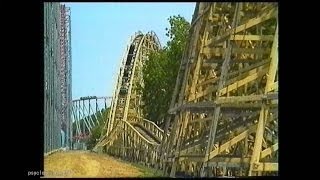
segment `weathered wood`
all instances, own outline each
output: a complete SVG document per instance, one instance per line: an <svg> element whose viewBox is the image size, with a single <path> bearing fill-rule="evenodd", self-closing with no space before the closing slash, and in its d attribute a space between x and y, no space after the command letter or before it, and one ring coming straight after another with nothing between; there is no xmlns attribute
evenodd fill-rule
<svg viewBox="0 0 320 180"><path fill-rule="evenodd" d="M196 89L196 85L198 81L199 77L200 70L203 59L201 56L202 52L203 54L205 50L205 48L202 48L206 42L208 37L208 33L207 31L209 24L210 23L206 22L204 30L204 33L198 46L200 46L200 52L197 58L196 65L193 73L192 82L190 89L190 92L191 96L194 96ZM211 16L211 12L213 11L210 11L209 16ZM209 10L211 8L210 6Z"/></svg>
<svg viewBox="0 0 320 180"><path fill-rule="evenodd" d="M261 48L254 48L256 49L248 48L233 48L231 52L231 54L237 54L241 53L250 54L269 54L271 49ZM211 48L208 47L204 48L202 53L208 57L218 54L219 55L223 55L227 49L225 48Z"/></svg>
<svg viewBox="0 0 320 180"><path fill-rule="evenodd" d="M224 35L217 37L214 39L209 43L208 42L208 46L211 46L219 44L224 41L233 34L236 34L250 28L263 22L272 18L276 17L276 16L278 12L277 8L272 8L272 9L263 14L258 17L253 18L249 20L245 23L232 29L231 29L224 34Z"/></svg>
<svg viewBox="0 0 320 180"><path fill-rule="evenodd" d="M268 62L271 62L269 61L271 60L267 59L249 66L241 69L240 70L228 73L228 77L231 77L238 74L250 74L255 73L258 69L256 68L261 67L261 68L268 67L266 66ZM210 83L214 83L218 81L219 79L219 77L215 77L217 78L212 78L204 81L204 82L199 83L198 86L200 86ZM228 82L227 83L228 85Z"/></svg>
<svg viewBox="0 0 320 180"><path fill-rule="evenodd" d="M242 79L238 80L232 79L233 80L228 80L226 84L227 85L226 87L221 89L220 92L220 96L221 96L244 85L256 80L257 79L261 77L267 73L267 68L261 69L263 70L258 71L258 68L257 68L248 72L248 74L252 74L247 76ZM198 92L195 97L194 99L190 99L190 101L193 101L195 99L197 99L204 96L217 90L217 87L215 86L211 86L209 87L203 91ZM234 83L230 84L232 81ZM235 78L238 79L238 77Z"/></svg>
<svg viewBox="0 0 320 180"><path fill-rule="evenodd" d="M274 38L273 35L254 35L240 34L242 35L238 35L230 36L230 40L243 41L243 40L246 41L273 41Z"/></svg>
<svg viewBox="0 0 320 180"><path fill-rule="evenodd" d="M228 148L229 148L233 145L244 139L245 137L249 135L249 133L253 131L256 127L256 125L255 125L251 127L247 130L241 133L232 139L222 145L214 150L210 152L209 157L208 155L208 159L206 158L205 157L205 162L212 158L216 156L220 153L224 151Z"/></svg>
<svg viewBox="0 0 320 180"><path fill-rule="evenodd" d="M224 166L229 168L232 167L238 168L243 167L249 167L250 158L229 158L219 157L215 157L208 162L208 166L211 167L224 167Z"/></svg>
<svg viewBox="0 0 320 180"><path fill-rule="evenodd" d="M278 163L255 163L254 165L254 169L253 167L252 171L268 171L266 172L271 171L278 171Z"/></svg>
<svg viewBox="0 0 320 180"><path fill-rule="evenodd" d="M270 147L266 149L261 152L260 159L263 159L265 157L278 150L278 143L275 144Z"/></svg>
<svg viewBox="0 0 320 180"><path fill-rule="evenodd" d="M198 141L189 145L185 146L183 150L180 151L180 155L185 155L189 153L187 152L191 152L195 150L194 149L200 148L203 143L206 143L207 139L208 141L208 136L203 137L203 135L201 139L198 139ZM250 126L255 126L250 122L253 120L249 120L245 122L241 123L241 120L238 121L231 124L233 125L229 127L232 129L234 130L232 131L238 132L244 129L245 130L251 127L252 128L254 128ZM219 141L224 138L226 138L225 134L227 130L226 128L224 131L221 129L220 128L218 132L217 130L216 140ZM258 112L254 114L257 114L258 116ZM254 115L252 118L254 119ZM192 145L191 147L189 146ZM208 134L207 132L206 134Z"/></svg>
<svg viewBox="0 0 320 180"><path fill-rule="evenodd" d="M205 59L202 65L202 67L212 68L212 64L221 63L223 63L224 59L218 58L214 58L216 57L212 58ZM261 61L261 59L246 58L246 59L235 58L231 60L230 64L241 63L252 63Z"/></svg>
<svg viewBox="0 0 320 180"><path fill-rule="evenodd" d="M210 110L214 110L215 106L216 108L216 103L214 102L201 102L197 103L189 103L169 110L168 113L173 114L180 111L200 112L204 112ZM234 109L250 109L255 110L253 109L261 108L262 104L261 102L256 102L258 103L237 103L225 104L221 104L221 107L224 108L223 111L228 111ZM274 99L276 100L271 100L270 105L270 107L277 107L278 103L278 100ZM269 99L276 98L274 97L273 97Z"/></svg>
<svg viewBox="0 0 320 180"><path fill-rule="evenodd" d="M218 11L211 16L207 13L195 23L195 27L199 27L204 22L209 19L212 28L204 29L197 32L193 31L192 38L209 32L211 39L206 43L208 47L201 47L199 43L203 43L206 38L199 42L197 46L193 40L193 53L188 54L191 61L185 67L185 75L179 103L175 102L169 109L169 113L175 114L174 127L170 135L173 140L169 148L175 151L167 156L173 155L171 161L166 161L170 168L172 178L176 170L183 170L187 173L198 176L200 170L202 175L222 175L218 172L210 173L213 167L224 167L224 175L229 174L230 168L236 168L240 170L235 176L247 175L252 164L250 156L252 149L256 148L256 139L253 135L259 132L259 119L263 115L265 122L271 119L276 120L278 101L278 83L269 79L272 83L266 83L271 71L276 72L278 66L274 62L277 53L271 45L271 41L275 42L275 36L264 32L272 32L274 27L272 23L276 20L277 11L277 5L268 3L243 3L238 4L226 3L200 3L202 8L206 9L211 6ZM268 147L268 143L273 141L274 136L270 137L270 133L266 133L264 145L267 149L257 151L260 158L273 154L275 145ZM241 157L221 157L225 154L241 154ZM237 20L241 20L242 25L234 25ZM272 112L273 117L267 118L268 112ZM241 15L236 16L235 11L241 11ZM231 51L230 47L230 40L234 46ZM269 85L267 93L262 91ZM228 29L231 24L236 28ZM261 113L261 108L268 109ZM208 120L212 121L208 127ZM229 16L234 16L233 21ZM276 67L272 71L271 66ZM194 115L185 116L189 113ZM273 93L268 94L271 90Z"/></svg>
<svg viewBox="0 0 320 180"><path fill-rule="evenodd" d="M220 97L214 102L217 104L230 104L243 102L254 101L259 101L266 100L277 99L278 97L278 93L270 93L266 95L258 95L240 96L234 96L224 97Z"/></svg>
<svg viewBox="0 0 320 180"><path fill-rule="evenodd" d="M202 21L199 21L201 22L194 25L196 26L192 26L190 33L194 32L195 35L190 34L191 38L191 42L187 46L187 50L186 50L182 61L180 66L180 70L177 78L177 82L175 88L172 100L169 108L173 108L175 105L176 100L179 107L182 103L185 95L188 78L188 76L190 64L193 60L194 54L194 50L199 36L200 28L202 25ZM177 130L176 128L179 128L179 118L175 116L175 119L169 142L164 141L166 142L163 143L167 143L166 152L168 154L170 154L172 149L172 145L175 141L177 136L176 134ZM167 120L165 128L165 133L166 135L167 131L169 125L170 117ZM165 175L167 172L167 168L168 168L165 163L164 170ZM182 78L181 87L179 87L180 83L180 77ZM202 6L198 4L197 6L202 7ZM178 93L179 89L180 91L179 96ZM200 11L202 11L201 7L200 9L199 7ZM206 7L209 8L211 7Z"/></svg>
<svg viewBox="0 0 320 180"><path fill-rule="evenodd" d="M190 154L186 155L183 155L178 157L178 160L179 162L184 161L199 162L203 162L204 155L202 154Z"/></svg>
<svg viewBox="0 0 320 180"><path fill-rule="evenodd" d="M224 95L225 94L242 86L259 78L260 77L262 77L265 73L266 75L267 69L262 69L264 70L258 71L258 72L246 77L247 78L245 78L234 83L229 85L228 86L224 88L219 91L220 96Z"/></svg>
<svg viewBox="0 0 320 180"><path fill-rule="evenodd" d="M220 114L220 106L218 106L214 109L213 116L214 118L210 122L209 129L210 129L208 142L205 151L205 156L209 156L210 158L210 151L216 140L215 140L218 123ZM217 88L219 92L223 87L227 78L229 63L231 58L231 54L234 46L231 43L229 39L226 45L228 45L228 50L227 48L225 56L225 60L223 63L221 68L221 72L219 82ZM233 28L237 26L239 20L238 17L242 6L240 4L236 4L235 7L235 11L231 28ZM208 173L207 171L206 173L204 168L202 168L200 174L202 177L206 174L208 174ZM217 98L221 95L217 93L215 98ZM209 160L208 158L207 161Z"/></svg>
<svg viewBox="0 0 320 180"><path fill-rule="evenodd" d="M199 118L191 121L188 123L191 124L203 122L210 120L214 117L211 116L209 117L203 118Z"/></svg>
<svg viewBox="0 0 320 180"><path fill-rule="evenodd" d="M277 92L278 89L278 82L279 81L275 82L272 84L271 84L269 89L267 90L270 91L276 90Z"/></svg>
<svg viewBox="0 0 320 180"><path fill-rule="evenodd" d="M273 86L274 86L275 80L276 72L278 68L278 26L277 26L274 38L271 54L270 53L271 60L268 75L266 86L265 93L270 92Z"/></svg>
<svg viewBox="0 0 320 180"><path fill-rule="evenodd" d="M99 145L107 145L107 151L115 155L121 155L128 158L132 157L137 161L141 161L149 165L155 165L160 155L160 166L165 173L169 172L171 177L175 176L176 171L182 171L198 177L200 170L202 175L222 175L217 172L209 172L215 167L223 167L224 175L242 175L261 175L261 171L278 171L278 163L270 162L259 162L260 159L271 156L278 150L278 143L274 142L278 132L268 120L277 121L278 91L278 83L275 77L278 69L277 44L278 36L265 33L273 31L273 20L276 20L277 5L268 3L201 3L196 5L200 8L190 32L190 40L181 63L173 96L168 113L175 114L166 119L164 132L155 125L140 118L134 118L143 114L135 110L133 101L139 100L138 92L131 89L128 106L116 112L125 112L128 122L120 120L126 117L119 116L117 120L120 124L113 127L111 132ZM145 50L139 51L139 58L144 59L151 43L147 43ZM158 144L145 134L153 135L158 138L157 143L162 139L161 152ZM141 72L142 61L138 61L134 73ZM144 128L137 130L134 123L140 124ZM130 85L139 82L139 78L135 78ZM272 130L264 133L265 125ZM237 173L233 168L242 171ZM241 21L241 25L237 25L237 21ZM270 147L269 142L275 143ZM265 149L262 151L262 144ZM276 132L274 136L270 134ZM231 25L236 28L229 27Z"/></svg>
<svg viewBox="0 0 320 180"><path fill-rule="evenodd" d="M249 176L251 176L252 175L255 168L255 164L259 162L260 158L260 154L262 146L262 141L265 127L265 123L268 117L268 112L269 108L267 105L266 107L262 106L259 119L258 126L256 131L256 135L255 140L253 152L251 159L250 165ZM268 74L267 79L265 90L265 94L266 93L270 91L270 86L274 83L278 61L278 26L277 26L274 38L271 55L270 54L271 58L270 66Z"/></svg>

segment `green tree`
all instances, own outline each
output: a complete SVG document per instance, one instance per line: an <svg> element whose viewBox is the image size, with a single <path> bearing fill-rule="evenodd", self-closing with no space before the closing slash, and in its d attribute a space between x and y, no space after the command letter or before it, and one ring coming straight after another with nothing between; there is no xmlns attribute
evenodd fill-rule
<svg viewBox="0 0 320 180"><path fill-rule="evenodd" d="M97 142L100 137L101 133L102 130L105 125L106 120L109 112L110 108L105 109L107 110L101 110L101 115L100 113L96 113L99 124L98 124L93 128L91 130L91 136L90 134L89 138L86 143L87 147L87 149L91 149L95 146ZM94 116L93 114L92 116Z"/></svg>
<svg viewBox="0 0 320 180"><path fill-rule="evenodd" d="M169 28L166 28L166 36L170 38L165 47L159 51L155 53L151 53L148 60L144 66L142 71L143 71L144 86L140 87L142 92L142 99L144 103L142 107L144 114L146 118L153 121L159 125L162 121L167 113L169 107L173 92L177 75L184 50L186 46L188 40L188 36L190 27L190 23L184 18L179 15L177 16L170 16L168 19L170 26Z"/></svg>
<svg viewBox="0 0 320 180"><path fill-rule="evenodd" d="M99 121L99 125L98 123L94 123L97 125L91 129L91 133L88 139L82 139L81 142L85 142L88 149L92 149L95 145L97 143L97 139L99 139L103 127L104 127L110 108L105 109L107 110L103 109L95 114L96 115L92 114L91 117L91 118L94 122ZM77 135L76 128L76 124L77 123L73 122L73 135ZM81 119L79 120L80 128L82 129L85 124L83 119ZM85 130L85 134L89 133L89 132L86 127ZM87 116L86 118L88 118Z"/></svg>

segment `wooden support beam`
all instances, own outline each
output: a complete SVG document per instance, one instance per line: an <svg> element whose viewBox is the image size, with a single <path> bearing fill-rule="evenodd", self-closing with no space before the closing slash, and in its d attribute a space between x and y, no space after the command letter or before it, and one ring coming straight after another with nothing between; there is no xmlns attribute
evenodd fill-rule
<svg viewBox="0 0 320 180"><path fill-rule="evenodd" d="M251 74L257 72L258 70L257 68L261 66L263 66L260 68L268 67L267 64L268 63L270 62L270 59L265 59L267 60L256 60L260 62L258 62L254 64L244 68L240 69L240 70L228 73L227 77L230 77L239 74ZM214 83L219 80L219 77L214 77L216 78L212 78L198 84L198 86L201 86L210 83ZM221 61L223 61L222 59Z"/></svg>
<svg viewBox="0 0 320 180"><path fill-rule="evenodd" d="M204 122L212 119L214 117L211 116L209 117L203 118L199 118L191 121L190 120L188 124L190 125L191 124Z"/></svg>
<svg viewBox="0 0 320 180"><path fill-rule="evenodd" d="M256 63L249 66L243 68L237 71L231 72L228 73L228 76L231 76L235 74L243 73L245 72L253 69L266 64L270 62L270 61L269 57L268 59L231 59L230 63L235 63L252 62L250 63L254 62ZM203 62L206 63L221 63L225 60L224 59L220 59L215 58L211 59L207 59Z"/></svg>
<svg viewBox="0 0 320 180"><path fill-rule="evenodd" d="M242 35L235 35L230 37L230 40L243 41L241 40L256 41L273 41L273 35L248 35L242 34L244 35L240 34Z"/></svg>
<svg viewBox="0 0 320 180"><path fill-rule="evenodd" d="M264 132L265 127L265 123L268 118L268 111L270 107L266 106L262 106L258 123L258 127L257 127L255 140L254 145L254 147L251 159L249 172L248 175L250 176L254 174L253 172L255 168L255 163L259 163L261 152L262 144L262 140ZM271 59L266 85L264 94L270 91L270 86L274 83L276 72L278 65L278 25L277 25L275 34L272 48L271 55L270 54Z"/></svg>
<svg viewBox="0 0 320 180"><path fill-rule="evenodd" d="M250 158L246 158L234 157L224 157L219 156L215 157L209 160L209 162L220 162L235 163L248 163L250 162Z"/></svg>
<svg viewBox="0 0 320 180"><path fill-rule="evenodd" d="M172 164L171 172L170 173L170 177L174 177L175 175L176 169L178 165L179 159L176 154L180 151L180 147L181 135L184 134L184 126L187 124L183 121L186 115L180 112L179 119L178 123L175 130L176 131L176 135L173 140L173 142L176 142L176 146L174 150L174 154L177 158L175 159L174 157Z"/></svg>
<svg viewBox="0 0 320 180"><path fill-rule="evenodd" d="M235 34L236 34L250 28L259 24L263 22L272 18L275 18L277 15L278 11L279 10L275 7L260 15L259 17L255 17L249 20L245 23L241 25L231 29L228 31L223 35L217 37L211 40L209 44L208 42L208 46L218 45L219 44L224 41L234 33Z"/></svg>
<svg viewBox="0 0 320 180"><path fill-rule="evenodd" d="M173 108L168 111L168 113L173 114L180 111L200 112L204 112L209 110L211 111L212 109L213 111L216 106L216 105L214 102L210 101L211 102L206 102L190 103ZM228 111L236 109L252 109L252 110L261 108L262 104L261 102L256 102L258 103L242 103L234 104L236 103L228 104L221 104L222 111ZM275 99L270 101L272 102L269 104L271 108L279 106L278 105L278 100Z"/></svg>
<svg viewBox="0 0 320 180"><path fill-rule="evenodd" d="M211 78L206 80L202 82L197 84L197 86L202 86L210 83L214 83L218 81L220 79L217 77L213 77L215 78Z"/></svg>
<svg viewBox="0 0 320 180"><path fill-rule="evenodd" d="M242 102L254 101L258 101L272 99L277 99L278 97L278 93L270 93L266 95L257 95L239 96L234 96L224 97L220 97L214 102L217 104L234 104Z"/></svg>
<svg viewBox="0 0 320 180"><path fill-rule="evenodd" d="M198 139L198 141L194 141L197 139L192 140L190 145L185 145L184 149L180 151L180 156L185 155L187 155L187 152L192 152L196 149L200 148L202 144L206 143L207 139L207 135L205 139L204 136L205 135L197 137L202 139ZM232 126L229 127L235 132L240 132L251 127L254 126L251 122L252 122L252 119L242 123L244 123L243 125L240 120L233 123L232 122ZM217 131L216 140L216 141L220 141L223 138L225 138L224 133L226 132L221 129L218 129L223 131ZM255 115L259 115L259 112L256 112L252 113L253 117L251 118L256 119ZM191 145L191 147L189 146Z"/></svg>
<svg viewBox="0 0 320 180"><path fill-rule="evenodd" d="M189 71L189 67L191 63L194 56L195 52L194 50L197 43L200 32L200 28L202 25L202 21L199 22L201 23L196 23L194 27L192 24L192 28L190 32L191 37L190 44L189 42L186 49L184 52L183 57L178 74L175 87L171 101L170 105L170 109L175 108L175 106L176 100L179 107L182 103L185 95L185 93ZM173 126L170 137L168 139L164 139L165 143L167 143L167 146L163 149L165 150L167 154L171 154L172 146L172 145L175 141L177 134L175 134L177 130L175 129L179 128L178 124L179 118L176 116L174 120ZM166 120L164 131L164 134L166 134L170 123L170 118L169 116ZM164 166L164 173L167 174L167 168L168 168L165 163Z"/></svg>
<svg viewBox="0 0 320 180"><path fill-rule="evenodd" d="M249 166L250 158L231 158L219 157L215 157L208 162L208 166L210 167L214 166L215 167L222 167L224 166L229 168L232 167L238 168L243 167L247 167Z"/></svg>
<svg viewBox="0 0 320 180"><path fill-rule="evenodd" d="M275 82L272 84L271 84L269 89L267 90L270 91L276 90L277 92L278 89L278 82L279 81Z"/></svg>
<svg viewBox="0 0 320 180"><path fill-rule="evenodd" d="M278 171L278 163L254 163L254 167L253 167L252 171Z"/></svg>
<svg viewBox="0 0 320 180"><path fill-rule="evenodd" d="M190 154L189 156L189 154L185 156L179 156L179 162L184 161L199 162L203 162L204 155L202 154Z"/></svg>
<svg viewBox="0 0 320 180"><path fill-rule="evenodd" d="M255 110L253 109L261 108L262 104L263 103L259 102L257 103L249 103L233 104L221 104L221 108L224 108L224 110L228 111L226 110L229 110L225 108L233 109L250 109Z"/></svg>
<svg viewBox="0 0 320 180"><path fill-rule="evenodd" d="M224 109L222 109L223 116L226 117L232 117L236 118L246 116L250 116L248 115L254 116L259 114L260 113L256 111L254 112L245 112L241 111L243 112L236 111L232 112L228 111L224 111ZM194 124L195 123L203 123L207 121L212 119L214 117L212 116L208 116L210 117L202 118L198 118L193 120L188 123L190 125Z"/></svg>
<svg viewBox="0 0 320 180"><path fill-rule="evenodd" d="M253 152L251 158L249 174L247 175L251 176L253 175L252 172L253 174L254 163L258 163L260 159L262 144L263 137L264 133L265 126L267 118L268 112L269 107L263 106L262 107L260 111L260 114L257 126L255 139L254 144Z"/></svg>
<svg viewBox="0 0 320 180"><path fill-rule="evenodd" d="M267 92L271 91L271 89L275 86L274 84L277 68L278 70L278 26L277 26L274 38L274 40L271 53L270 56L271 59L270 66L269 70L268 75L266 86L265 92L267 93Z"/></svg>
<svg viewBox="0 0 320 180"><path fill-rule="evenodd" d="M190 147L186 149L180 151L180 156L187 155L185 154L189 151L191 151L197 148L201 147L201 144L197 144L197 145Z"/></svg>
<svg viewBox="0 0 320 180"><path fill-rule="evenodd" d="M190 92L189 99L190 97L190 96L194 96L196 89L196 85L198 82L199 77L200 75L201 65L204 59L203 59L201 55L205 49L206 48L203 48L207 41L209 34L208 30L207 30L210 25L208 21L206 21L204 31L204 33L201 39L200 40L199 47L200 45L200 52L197 56L196 60L196 64L193 73L192 82L190 88ZM210 11L209 16L210 17L212 12L213 11ZM210 8L208 9L211 9L211 5Z"/></svg>
<svg viewBox="0 0 320 180"><path fill-rule="evenodd" d="M238 80L236 80L240 77L233 78L235 79L228 80L226 84L228 86L223 88L220 91L220 96L221 96L244 85L249 83L261 77L267 73L267 67L266 67L259 71L258 67L254 69L249 71L247 74L250 74L242 79ZM192 101L199 98L204 96L217 90L217 87L215 86L211 86L209 87L203 91L198 92L195 97L194 99L190 99L190 101Z"/></svg>
<svg viewBox="0 0 320 180"><path fill-rule="evenodd" d="M262 159L268 155L269 155L273 152L277 151L278 149L278 143L275 144L270 147L266 149L261 152L260 159Z"/></svg>
<svg viewBox="0 0 320 180"><path fill-rule="evenodd" d="M258 126L256 125L254 125L252 126L248 129L236 136L230 140L214 150L210 152L209 157L208 159L207 156L204 161L206 162L209 159L209 160L216 156L220 153L224 151L228 148L229 148L233 145L244 139L246 137Z"/></svg>
<svg viewBox="0 0 320 180"><path fill-rule="evenodd" d="M214 58L206 59L205 59L202 65L202 67L208 67L208 68L210 67L211 69L211 64L219 63L223 63L224 59L217 58L213 57ZM258 62L262 60L260 59L240 59L236 58L238 59L231 59L230 64L239 63L249 63Z"/></svg>
<svg viewBox="0 0 320 180"><path fill-rule="evenodd" d="M248 54L258 54L260 55L265 54L269 54L271 49L269 48L233 48L231 52L231 54L247 53ZM219 54L223 55L227 49L228 48L211 48L205 47L202 52L202 53L208 57L211 57L209 56Z"/></svg>
<svg viewBox="0 0 320 180"><path fill-rule="evenodd" d="M232 92L231 91L236 89L257 79L260 77L261 77L266 74L267 70L267 68L263 69L262 70L255 73L246 77L245 78L235 82L234 83L229 85L226 87L225 87L219 91L219 95L221 96L228 93L228 92Z"/></svg>

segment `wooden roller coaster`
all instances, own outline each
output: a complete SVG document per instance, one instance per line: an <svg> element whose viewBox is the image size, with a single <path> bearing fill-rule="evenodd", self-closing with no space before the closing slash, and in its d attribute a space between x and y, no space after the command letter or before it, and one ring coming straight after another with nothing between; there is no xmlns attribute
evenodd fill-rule
<svg viewBox="0 0 320 180"><path fill-rule="evenodd" d="M151 32L144 35L140 31L132 37L124 55L118 78L117 86L114 93L114 98L111 105L111 110L109 114L108 121L102 133L101 138L95 149L99 147L105 147L104 151L112 155L124 158L133 161L145 162L145 164L155 166L156 162L159 157L158 151L164 132L156 124L148 120L141 118L142 113L140 108L141 102L141 95L137 87L143 84L142 73L142 67L144 63L148 58L149 53L160 50L160 43L155 33Z"/></svg>
<svg viewBox="0 0 320 180"><path fill-rule="evenodd" d="M190 31L189 41L181 63L167 119L163 130L150 121L141 118L142 114L138 107L141 102L139 94L134 87L138 83L142 82L140 69L148 51L155 51L161 48L155 34L136 35L125 57L129 59L133 56L134 61L126 60L121 69L108 123L105 132L96 147L105 146L105 151L110 154L134 161L141 161L149 165L155 166L163 170L165 174L175 177L180 174L197 177L230 176L269 176L278 174L278 19L278 3L239 3L197 3L194 14ZM125 83L129 83L127 88L123 88Z"/></svg>

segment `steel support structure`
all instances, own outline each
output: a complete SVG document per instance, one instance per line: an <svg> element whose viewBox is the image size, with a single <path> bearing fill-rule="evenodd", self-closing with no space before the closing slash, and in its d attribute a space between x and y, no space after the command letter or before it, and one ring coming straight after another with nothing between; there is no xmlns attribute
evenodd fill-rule
<svg viewBox="0 0 320 180"><path fill-rule="evenodd" d="M70 8L60 3L60 25L61 23L60 34L60 76L59 74L61 85L60 83L62 107L61 112L61 124L62 130L66 134L65 141L66 143L62 145L66 147L71 147L72 136L71 125L72 127L71 120L71 102L72 98L71 89L71 36L71 14Z"/></svg>
<svg viewBox="0 0 320 180"><path fill-rule="evenodd" d="M105 97L90 96L86 97L82 97L78 99L73 100L72 103L72 123L73 121L72 133L74 134L73 141L73 142L75 149L79 149L79 143L83 143L82 140L85 136L90 136L92 129L96 127L98 125L106 123L107 117L106 110L110 105L110 101L113 97Z"/></svg>
<svg viewBox="0 0 320 180"><path fill-rule="evenodd" d="M58 3L44 3L44 153L48 153L61 147L63 142L67 142L64 146L71 146L71 137L72 135L70 130L71 112L70 105L71 107L71 44L70 21L70 9ZM61 131L63 130L66 135L64 140Z"/></svg>

